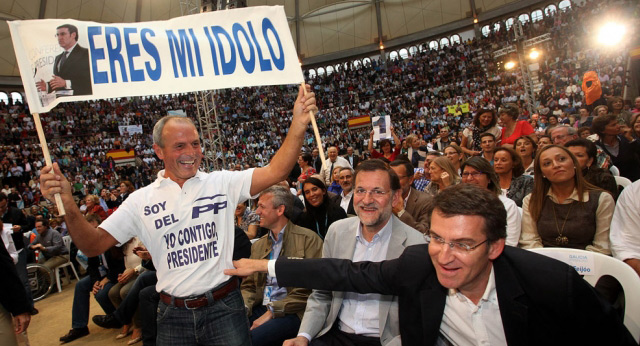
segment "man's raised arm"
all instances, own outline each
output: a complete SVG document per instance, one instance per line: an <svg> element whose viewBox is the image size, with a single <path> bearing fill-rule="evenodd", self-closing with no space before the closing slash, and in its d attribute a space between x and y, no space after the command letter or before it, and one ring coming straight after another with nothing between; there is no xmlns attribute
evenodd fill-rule
<svg viewBox="0 0 640 346"><path fill-rule="evenodd" d="M294 105L292 122L287 135L279 150L276 153L268 166L255 169L252 176L252 182L250 192L252 196L275 184L285 179L290 172L298 158L303 141L305 133L311 120L311 114L308 112L317 112L316 102L314 93L310 92L310 86L304 84L308 92L304 94L303 85L300 86L297 98Z"/></svg>
<svg viewBox="0 0 640 346"><path fill-rule="evenodd" d="M40 173L40 183L42 195L49 200L53 200L56 193L60 194L66 213L64 217L70 234L75 244L83 253L89 257L97 256L118 243L116 239L103 229L99 228L95 228L87 222L74 201L71 190L71 186L62 173L57 163L53 163L53 167L47 166L42 169Z"/></svg>

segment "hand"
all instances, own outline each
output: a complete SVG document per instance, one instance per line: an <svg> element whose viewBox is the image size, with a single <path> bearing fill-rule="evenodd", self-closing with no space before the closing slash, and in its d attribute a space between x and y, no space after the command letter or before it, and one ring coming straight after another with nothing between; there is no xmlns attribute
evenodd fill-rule
<svg viewBox="0 0 640 346"><path fill-rule="evenodd" d="M28 327L30 323L31 315L28 313L24 313L13 317L13 321L15 333L18 334L24 332Z"/></svg>
<svg viewBox="0 0 640 346"><path fill-rule="evenodd" d="M302 84L299 88L299 92L296 100L294 104L293 115L293 120L296 121L296 119L302 123L305 127L309 124L311 120L309 112L317 113L318 109L316 103L315 94L311 91L311 87L305 83L304 86L308 92L305 96L303 86Z"/></svg>
<svg viewBox="0 0 640 346"><path fill-rule="evenodd" d="M35 244L30 246L32 250L44 250L44 246L41 244Z"/></svg>
<svg viewBox="0 0 640 346"><path fill-rule="evenodd" d="M37 81L36 83L36 87L38 91L45 92L47 91L47 85L45 81L41 79L42 80Z"/></svg>
<svg viewBox="0 0 640 346"><path fill-rule="evenodd" d="M374 134L374 130L373 129L370 133L370 137L373 138Z"/></svg>
<svg viewBox="0 0 640 346"><path fill-rule="evenodd" d="M237 269L225 269L224 272L225 275L235 276L239 276L244 277L252 274L256 272L268 272L268 260L246 259L241 259L237 261L233 261L234 267Z"/></svg>
<svg viewBox="0 0 640 346"><path fill-rule="evenodd" d="M143 260L144 260L148 261L152 259L152 257L148 251L144 250L140 250L133 252L138 256Z"/></svg>
<svg viewBox="0 0 640 346"><path fill-rule="evenodd" d="M445 186L449 186L451 184L450 179L449 181L450 175L446 172L442 172L441 175L441 179Z"/></svg>
<svg viewBox="0 0 640 346"><path fill-rule="evenodd" d="M101 285L101 281L96 281L93 286L92 288L92 292L94 295L97 294L102 287Z"/></svg>
<svg viewBox="0 0 640 346"><path fill-rule="evenodd" d="M53 163L53 166L46 166L41 169L40 174L40 183L42 195L50 201L54 201L54 195L57 194L65 195L72 199L71 186L62 173L57 163Z"/></svg>
<svg viewBox="0 0 640 346"><path fill-rule="evenodd" d="M271 311L267 310L262 316L255 320L250 328L250 330L252 330L260 326L273 318Z"/></svg>
<svg viewBox="0 0 640 346"><path fill-rule="evenodd" d="M132 268L128 268L130 269L127 269L122 273L118 275L118 282L122 284L125 284L131 280L135 274L135 270Z"/></svg>
<svg viewBox="0 0 640 346"><path fill-rule="evenodd" d="M55 75L54 74L53 79L50 80L49 83L52 89L65 89L66 87L66 81L60 77Z"/></svg>
<svg viewBox="0 0 640 346"><path fill-rule="evenodd" d="M633 141L632 130L629 126L625 125L622 125L620 128L620 134L624 136L628 141Z"/></svg>
<svg viewBox="0 0 640 346"><path fill-rule="evenodd" d="M17 233L21 231L21 226L19 225L13 225L12 227L12 231L15 233Z"/></svg>
<svg viewBox="0 0 640 346"><path fill-rule="evenodd" d="M397 216L399 212L403 210L404 208L404 200L403 202L402 198L394 198L393 201L392 206L392 210L393 214Z"/></svg>
<svg viewBox="0 0 640 346"><path fill-rule="evenodd" d="M424 173L419 171L418 171L414 173L414 180L421 179L424 177Z"/></svg>
<svg viewBox="0 0 640 346"><path fill-rule="evenodd" d="M306 337L302 336L298 336L298 337L291 339L285 340L283 344L283 346L308 346L309 342L309 341Z"/></svg>

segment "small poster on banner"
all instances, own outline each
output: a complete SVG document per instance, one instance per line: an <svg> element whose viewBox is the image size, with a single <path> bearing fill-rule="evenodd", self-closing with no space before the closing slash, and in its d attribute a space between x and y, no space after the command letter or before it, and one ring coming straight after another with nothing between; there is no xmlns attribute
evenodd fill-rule
<svg viewBox="0 0 640 346"><path fill-rule="evenodd" d="M392 138L391 131L391 125L390 116L377 116L372 118L372 124L374 132L374 136L373 137L374 141L378 141L382 139Z"/></svg>

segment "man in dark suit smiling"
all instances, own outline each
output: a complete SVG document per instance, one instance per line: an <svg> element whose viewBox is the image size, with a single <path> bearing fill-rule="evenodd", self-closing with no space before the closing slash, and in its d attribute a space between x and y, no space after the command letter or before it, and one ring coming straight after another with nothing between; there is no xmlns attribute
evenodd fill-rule
<svg viewBox="0 0 640 346"><path fill-rule="evenodd" d="M506 229L506 211L494 194L471 185L463 184L447 188L435 197L430 208L431 223L428 235L429 244L409 246L398 259L374 263L332 259L308 260L290 260L280 259L276 262L235 262L237 269L226 272L243 275L256 270L268 270L273 274L277 273L278 281L281 285L341 291L374 292L399 296L400 331L403 345L637 345L611 307L600 298L592 287L578 275L572 267L550 258L513 247L505 247Z"/></svg>
<svg viewBox="0 0 640 346"><path fill-rule="evenodd" d="M88 50L78 45L78 29L73 25L69 24L65 24L58 27L56 35L59 44L64 51L54 59L53 78L48 83L42 80L35 83L39 91L46 91L50 92L55 91L58 96L67 96L88 95L92 94L92 89L90 77L89 58Z"/></svg>

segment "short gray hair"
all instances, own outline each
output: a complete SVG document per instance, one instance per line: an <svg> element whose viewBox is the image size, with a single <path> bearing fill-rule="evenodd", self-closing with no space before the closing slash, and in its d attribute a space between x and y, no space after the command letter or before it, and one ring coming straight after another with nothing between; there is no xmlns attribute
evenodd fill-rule
<svg viewBox="0 0 640 346"><path fill-rule="evenodd" d="M550 135L554 131L558 129L565 128L567 129L567 134L571 136L576 135L577 135L577 130L573 127L566 124L562 124L552 128L549 133Z"/></svg>
<svg viewBox="0 0 640 346"><path fill-rule="evenodd" d="M272 194L272 204L274 208L284 205L285 207L284 216L291 220L291 213L293 208L294 200L293 195L290 190L280 185L274 185L266 189L261 192L259 198L267 194Z"/></svg>
<svg viewBox="0 0 640 346"><path fill-rule="evenodd" d="M159 147L164 148L164 144L162 136L162 132L165 126L168 121L174 119L177 121L190 124L195 127L194 122L190 118L183 116L167 115L160 119L155 125L153 129L153 143L158 145Z"/></svg>

